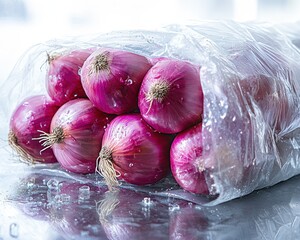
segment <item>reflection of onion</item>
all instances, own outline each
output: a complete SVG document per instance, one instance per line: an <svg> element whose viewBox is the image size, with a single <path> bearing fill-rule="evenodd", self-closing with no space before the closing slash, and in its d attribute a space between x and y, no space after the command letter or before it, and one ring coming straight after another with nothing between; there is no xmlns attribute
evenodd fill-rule
<svg viewBox="0 0 300 240"><path fill-rule="evenodd" d="M63 178L52 178L51 176L39 174L33 174L21 180L15 196L12 196L12 200L16 201L23 204L17 204L26 215L32 219L44 221L50 223L53 230L66 239L106 239L105 234L99 222L99 217L95 208L95 199L99 199L98 195L102 195L106 188L103 188L86 183L82 184L77 182L71 182L67 179ZM82 194L81 190L85 190L89 189L89 194Z"/></svg>
<svg viewBox="0 0 300 240"><path fill-rule="evenodd" d="M108 239L115 240L124 240L131 239L129 240L150 239L165 239L168 234L168 225L166 224L168 221L168 209L164 206L160 206L160 204L156 202L152 202L145 194L139 193L124 189L121 189L117 192L107 192L105 197L102 201L98 203L98 210L100 221L106 234ZM144 201L144 199L149 199L150 201Z"/></svg>
<svg viewBox="0 0 300 240"><path fill-rule="evenodd" d="M169 222L170 230L170 235L169 240L191 240L206 239L203 234L207 234L203 231L208 228L209 224L208 220L202 211L198 209L196 209L192 206L185 206L179 210L171 212L170 217L170 224Z"/></svg>

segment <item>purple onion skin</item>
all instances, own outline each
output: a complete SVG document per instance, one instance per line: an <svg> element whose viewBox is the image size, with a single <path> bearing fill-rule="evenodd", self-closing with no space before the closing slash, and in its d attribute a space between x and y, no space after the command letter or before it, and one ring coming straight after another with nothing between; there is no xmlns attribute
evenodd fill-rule
<svg viewBox="0 0 300 240"><path fill-rule="evenodd" d="M153 184L165 177L169 172L169 153L172 140L171 136L165 134L161 134L153 130L142 118L139 114L127 114L125 115L118 116L111 122L103 136L103 145L112 152L112 160L114 168L117 171L121 174L120 178L129 183L137 185L142 185Z"/></svg>
<svg viewBox="0 0 300 240"><path fill-rule="evenodd" d="M102 139L105 129L114 116L103 113L93 106L93 104L87 99L76 99L68 102L61 107L54 116L51 125L51 132L58 127L63 127L64 139L60 142L52 144L52 148L57 159L63 168L71 172L84 174L95 172L96 162L101 147Z"/></svg>
<svg viewBox="0 0 300 240"><path fill-rule="evenodd" d="M81 83L81 77L79 74L81 68L84 62L93 51L92 49L82 49L73 51L67 54L51 58L51 55L49 58L49 69L47 73L46 80L46 88L49 95L56 103L56 104L60 106L69 101L76 98L85 98L87 97Z"/></svg>
<svg viewBox="0 0 300 240"><path fill-rule="evenodd" d="M141 114L145 121L156 130L163 133L172 134L177 133L201 121L203 110L203 94L200 79L200 68L188 62L177 60L161 60L156 63L148 72L144 78L139 92L138 103ZM154 85L165 82L168 86L168 91L162 100L154 99L150 102L148 97Z"/></svg>
<svg viewBox="0 0 300 240"><path fill-rule="evenodd" d="M202 157L203 146L202 143L202 124L200 123L178 134L175 138L171 146L170 153L170 161L171 171L175 179L180 186L184 189L190 192L200 194L209 194L208 187L205 178L204 174L205 168Z"/></svg>
<svg viewBox="0 0 300 240"><path fill-rule="evenodd" d="M53 149L48 149L42 152L43 147L39 141L32 139L34 138L38 138L40 134L39 130L49 132L52 118L58 109L54 102L45 95L34 95L36 96L31 96L25 99L17 106L12 115L10 121L10 132L15 136L18 146L20 147L31 156L34 162L49 163L53 163L57 162L52 150Z"/></svg>
<svg viewBox="0 0 300 240"><path fill-rule="evenodd" d="M107 113L118 115L131 112L138 108L137 103L138 92L143 78L151 66L152 66L150 62L146 57L133 53L125 51L110 49L98 49L86 60L82 68L81 74L82 76L82 85L88 97L95 106L100 110ZM96 71L91 70L95 64L96 58L102 55L107 59L107 69Z"/></svg>

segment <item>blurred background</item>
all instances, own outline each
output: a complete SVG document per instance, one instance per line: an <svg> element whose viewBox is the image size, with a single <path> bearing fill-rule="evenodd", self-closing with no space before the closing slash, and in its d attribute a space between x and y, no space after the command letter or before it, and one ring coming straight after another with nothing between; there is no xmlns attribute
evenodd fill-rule
<svg viewBox="0 0 300 240"><path fill-rule="evenodd" d="M64 36L89 34L116 30L131 29L135 28L142 29L154 28L171 23L181 23L187 21L203 20L226 19L232 19L238 21L253 21L284 22L295 22L300 20L300 0L162 0L153 0L149 1L135 0L112 0L108 1L100 0L87 0L83 1L77 0L45 0L41 1L33 0L0 0L0 28L1 32L0 45L0 83L5 80L12 69L15 63L24 51L34 44L54 38L60 38Z"/></svg>

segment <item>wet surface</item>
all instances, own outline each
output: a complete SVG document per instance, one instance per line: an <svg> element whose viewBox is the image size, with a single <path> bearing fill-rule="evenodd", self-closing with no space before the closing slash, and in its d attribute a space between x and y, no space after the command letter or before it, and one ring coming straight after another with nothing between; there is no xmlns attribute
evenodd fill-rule
<svg viewBox="0 0 300 240"><path fill-rule="evenodd" d="M245 197L215 206L209 207L165 196L159 196L153 191L138 191L130 186L123 185L118 192L108 192L100 176L91 175L85 176L75 176L61 170L55 164L50 167L40 166L29 166L10 157L6 152L2 151L4 158L1 163L0 204L0 239L45 239L49 240L56 239L167 239L285 239L300 239L300 177L296 177L270 188L257 191Z"/></svg>

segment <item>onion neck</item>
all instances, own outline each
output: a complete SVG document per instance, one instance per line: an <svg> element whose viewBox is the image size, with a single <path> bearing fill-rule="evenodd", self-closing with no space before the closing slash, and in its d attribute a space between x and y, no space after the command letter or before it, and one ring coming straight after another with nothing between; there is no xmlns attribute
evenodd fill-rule
<svg viewBox="0 0 300 240"><path fill-rule="evenodd" d="M96 171L102 176L103 176L108 187L110 191L113 191L117 188L114 188L120 185L117 179L120 175L120 173L114 169L112 151L107 147L103 146L99 154L99 156L97 160L97 167Z"/></svg>
<svg viewBox="0 0 300 240"><path fill-rule="evenodd" d="M109 63L107 53L106 54L105 52L100 54L95 57L93 62L92 62L90 70L90 74L98 73L98 72L106 70L109 71Z"/></svg>
<svg viewBox="0 0 300 240"><path fill-rule="evenodd" d="M58 54L52 54L50 55L47 51L47 62L49 65L61 55Z"/></svg>
<svg viewBox="0 0 300 240"><path fill-rule="evenodd" d="M149 92L148 92L146 97L147 101L152 102L153 100L157 100L158 102L162 102L165 98L167 95L169 91L169 86L165 81L161 81L153 84L150 88Z"/></svg>

